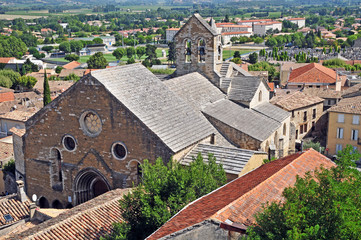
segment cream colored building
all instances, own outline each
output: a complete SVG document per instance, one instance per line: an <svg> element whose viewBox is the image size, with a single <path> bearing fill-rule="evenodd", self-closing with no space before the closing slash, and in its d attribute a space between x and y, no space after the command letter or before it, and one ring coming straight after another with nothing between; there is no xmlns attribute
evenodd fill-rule
<svg viewBox="0 0 361 240"><path fill-rule="evenodd" d="M323 111L323 99L316 96L312 96L299 91L288 94L279 96L272 98L270 102L277 106L282 108L287 111L291 113L291 121L294 125L295 129L295 139L299 141L304 137L311 132L316 129L317 122L322 115Z"/></svg>
<svg viewBox="0 0 361 240"><path fill-rule="evenodd" d="M343 99L336 105L332 107L328 110L329 114L329 118L327 140L327 144L328 154L332 155L336 155L338 151L340 151L348 145L352 145L355 150L361 151L361 137L360 139L361 126L360 122L361 116L361 95L356 97L348 98Z"/></svg>

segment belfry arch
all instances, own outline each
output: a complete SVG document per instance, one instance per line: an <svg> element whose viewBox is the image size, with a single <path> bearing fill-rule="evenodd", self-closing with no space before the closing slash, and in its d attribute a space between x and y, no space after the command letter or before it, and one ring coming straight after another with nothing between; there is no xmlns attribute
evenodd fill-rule
<svg viewBox="0 0 361 240"><path fill-rule="evenodd" d="M98 171L96 169L90 168L86 168L79 172L76 177L74 183L74 187L75 199L76 205L83 203L104 193L110 190L110 185L106 178Z"/></svg>

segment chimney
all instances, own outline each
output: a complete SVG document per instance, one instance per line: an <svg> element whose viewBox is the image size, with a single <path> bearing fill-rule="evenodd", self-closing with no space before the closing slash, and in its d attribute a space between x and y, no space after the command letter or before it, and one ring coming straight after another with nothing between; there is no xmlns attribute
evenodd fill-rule
<svg viewBox="0 0 361 240"><path fill-rule="evenodd" d="M30 220L33 220L35 213L37 207L35 203L30 203L29 209L30 211Z"/></svg>
<svg viewBox="0 0 361 240"><path fill-rule="evenodd" d="M17 182L16 180L17 188L17 194L18 200L21 200L19 201L24 202L28 200L28 199L24 190L24 182L22 180L18 180Z"/></svg>
<svg viewBox="0 0 361 240"><path fill-rule="evenodd" d="M341 91L341 78L336 72L336 83L335 90L337 91Z"/></svg>

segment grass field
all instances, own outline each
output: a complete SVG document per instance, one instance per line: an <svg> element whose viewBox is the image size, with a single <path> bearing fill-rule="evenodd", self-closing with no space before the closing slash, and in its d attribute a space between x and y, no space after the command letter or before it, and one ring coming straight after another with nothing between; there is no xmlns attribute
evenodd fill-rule
<svg viewBox="0 0 361 240"><path fill-rule="evenodd" d="M113 62L118 60L111 54L104 54L105 59L109 62ZM78 62L82 63L86 63L89 59L92 56L81 56ZM69 62L66 59L62 58L52 58L48 60L63 62ZM157 57L160 58L162 57L162 48L161 50L160 48L156 50L157 54ZM122 61L126 61L128 60L127 56L125 56L120 60ZM145 59L146 58L145 54L141 59ZM168 52L167 48L166 51L167 52ZM137 59L138 61L138 56Z"/></svg>
<svg viewBox="0 0 361 240"><path fill-rule="evenodd" d="M233 55L235 51L239 51L241 55L244 54L254 51L254 50L249 49L243 50L228 50L224 49L223 52L223 58L227 59L228 58L232 56L233 56Z"/></svg>

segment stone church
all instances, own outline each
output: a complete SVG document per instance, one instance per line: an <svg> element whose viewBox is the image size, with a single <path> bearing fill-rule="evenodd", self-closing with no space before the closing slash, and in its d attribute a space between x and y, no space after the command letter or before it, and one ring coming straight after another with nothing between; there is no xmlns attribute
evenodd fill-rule
<svg viewBox="0 0 361 240"><path fill-rule="evenodd" d="M129 187L138 182L141 171L138 166L145 159L152 161L161 156L167 162L171 156L176 159L181 158L187 150L200 141L210 142L215 131L211 124L200 116L182 100L176 96L154 75L141 64L135 64L95 71L90 73L37 113L26 122L26 131L19 141L13 141L17 150L16 159L17 179L24 179L27 194L30 198L36 193L38 205L42 207L62 208L75 206L111 189Z"/></svg>
<svg viewBox="0 0 361 240"><path fill-rule="evenodd" d="M66 208L80 204L112 189L130 187L139 182L142 175L140 165L145 158L153 162L160 156L165 162L172 158L181 162L197 149L216 149L219 156L228 156L217 160L224 165L227 174L234 178L261 165L265 157L277 157L287 155L290 149L290 114L285 111L270 104L268 86L265 81L250 74L232 62L223 62L220 35L216 33L214 21L210 25L195 13L176 35L177 77L164 82L160 80L141 64L135 64L94 71L84 77L29 119L26 123L24 133L14 133L14 150L16 169L16 179L24 181L27 195L34 198L40 207Z"/></svg>

